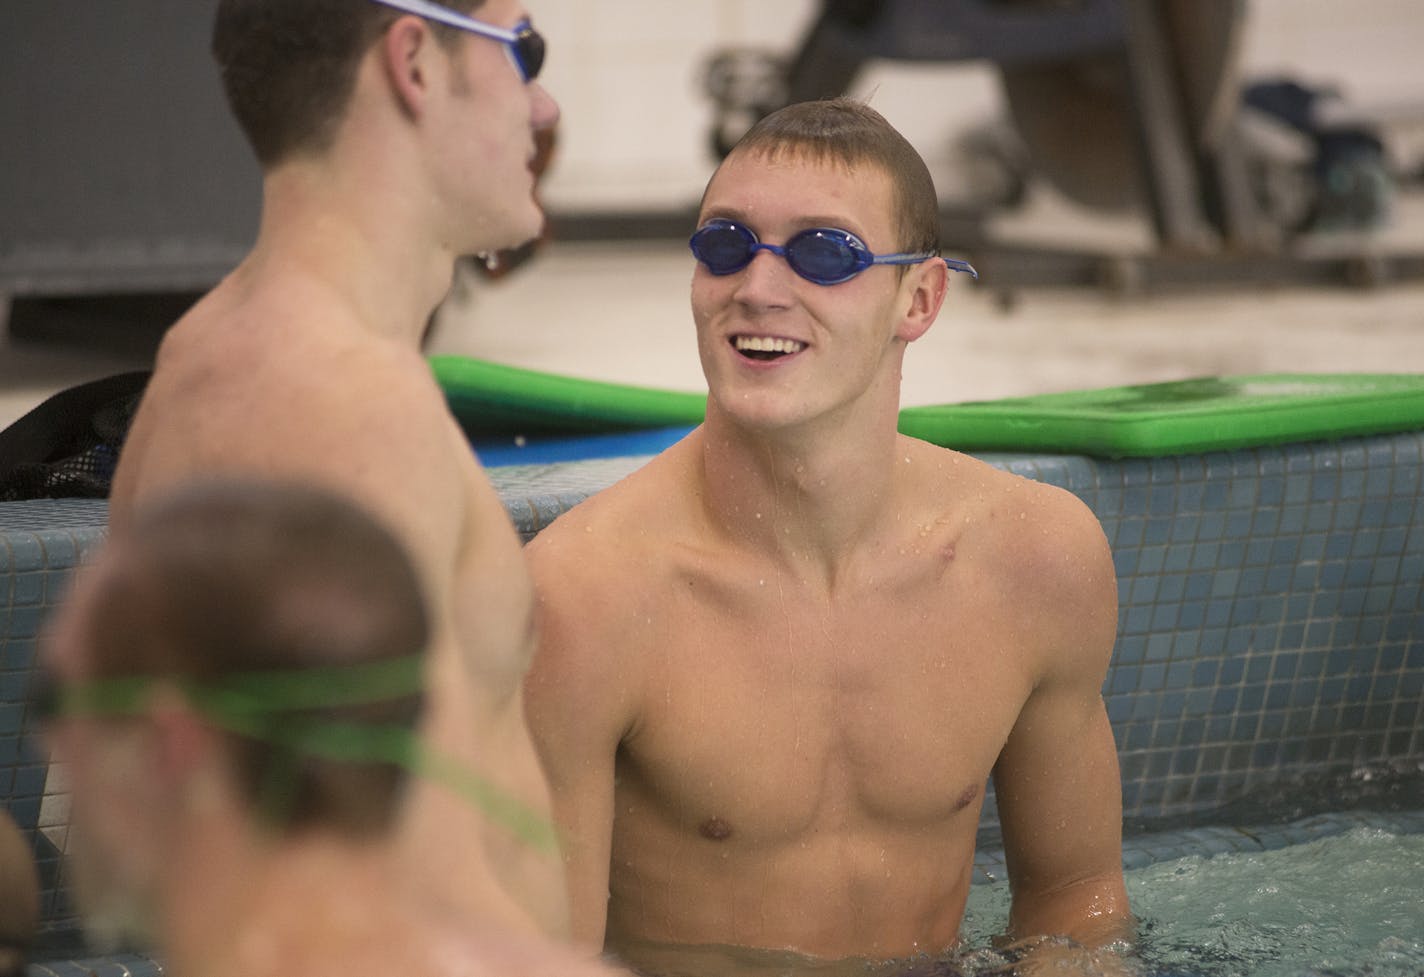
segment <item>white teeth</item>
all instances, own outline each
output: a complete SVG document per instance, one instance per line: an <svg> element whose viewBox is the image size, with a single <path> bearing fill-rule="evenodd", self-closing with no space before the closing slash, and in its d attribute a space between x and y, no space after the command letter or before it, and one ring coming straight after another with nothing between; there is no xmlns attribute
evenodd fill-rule
<svg viewBox="0 0 1424 977"><path fill-rule="evenodd" d="M804 343L794 340L773 337L743 336L735 336L735 348L744 351L751 351L772 352L789 354L798 352L804 348Z"/></svg>

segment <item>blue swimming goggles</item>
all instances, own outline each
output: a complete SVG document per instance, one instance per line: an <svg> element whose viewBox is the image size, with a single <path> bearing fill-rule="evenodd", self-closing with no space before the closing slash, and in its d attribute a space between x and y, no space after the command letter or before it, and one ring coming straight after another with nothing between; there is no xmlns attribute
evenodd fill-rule
<svg viewBox="0 0 1424 977"><path fill-rule="evenodd" d="M874 264L901 265L913 264L938 257L934 252L899 253L874 255L859 237L848 231L832 228L813 228L801 231L789 238L783 247L762 243L749 228L726 219L715 219L707 222L692 235L689 245L695 257L714 275L725 276L746 268L761 249L784 258L793 271L804 279L820 285L835 285L849 280ZM967 273L977 280L979 275L967 261L941 258L951 270Z"/></svg>
<svg viewBox="0 0 1424 977"><path fill-rule="evenodd" d="M372 0L386 6L452 27L501 42L524 82L531 82L538 76L545 58L546 44L544 37L536 31L528 20L521 21L510 30L479 21L428 0Z"/></svg>

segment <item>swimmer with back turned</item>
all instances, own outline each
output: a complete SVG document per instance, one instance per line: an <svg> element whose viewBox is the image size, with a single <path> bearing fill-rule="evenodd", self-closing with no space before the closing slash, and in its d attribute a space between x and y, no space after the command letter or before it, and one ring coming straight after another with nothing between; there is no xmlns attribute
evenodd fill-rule
<svg viewBox="0 0 1424 977"><path fill-rule="evenodd" d="M453 0L449 7L413 0L220 0L212 44L230 104L263 166L264 202L257 242L242 263L169 331L119 461L109 509L115 528L127 526L137 506L191 477L224 474L301 480L346 494L389 524L410 552L432 603L434 626L428 679L435 698L423 722L427 739L538 816L549 818L548 791L525 722L519 688L533 651L532 590L519 543L503 505L470 450L420 349L427 322L449 288L457 257L515 246L538 235L544 217L533 196L536 133L555 124L559 108L537 81L545 47L521 0ZM400 830L408 853L397 866L454 912L531 933L567 934L567 910L562 867L436 783L418 782Z"/></svg>

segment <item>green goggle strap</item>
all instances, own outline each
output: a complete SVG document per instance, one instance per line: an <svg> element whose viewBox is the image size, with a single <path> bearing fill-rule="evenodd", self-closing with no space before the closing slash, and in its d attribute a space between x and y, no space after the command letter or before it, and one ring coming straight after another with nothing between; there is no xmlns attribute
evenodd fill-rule
<svg viewBox="0 0 1424 977"><path fill-rule="evenodd" d="M220 729L286 748L290 751L339 762L390 763L452 790L529 845L548 851L557 850L557 837L552 824L458 762L428 747L409 729L393 725L280 718L280 713L374 703L419 694L424 686L420 655L371 663L237 674L215 683L173 682L195 709ZM66 686L60 690L54 709L55 715L129 716L141 713L157 680L149 675L95 680Z"/></svg>

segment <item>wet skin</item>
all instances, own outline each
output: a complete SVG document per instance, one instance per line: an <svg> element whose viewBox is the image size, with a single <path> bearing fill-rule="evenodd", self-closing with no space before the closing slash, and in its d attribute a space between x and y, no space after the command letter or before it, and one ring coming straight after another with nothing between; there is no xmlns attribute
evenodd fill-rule
<svg viewBox="0 0 1424 977"><path fill-rule="evenodd" d="M845 284L824 288L799 279L779 257L763 252L735 275L694 272L691 301L710 393L706 425L635 474L562 517L527 547L540 593L543 639L527 689L531 721L554 786L556 811L566 835L576 935L635 962L649 945L727 945L792 950L822 958L893 958L953 948L967 895L984 785L994 775L1016 891L1014 931L1088 933L1094 920L1122 918L1116 754L1099 693L1116 629L1115 577L1105 540L1092 514L1071 495L894 433L903 349L930 326L943 295L943 270L873 268ZM732 157L712 181L701 214L741 220L773 244L810 225L852 229L877 252L896 250L885 175L785 158L777 163Z"/></svg>

